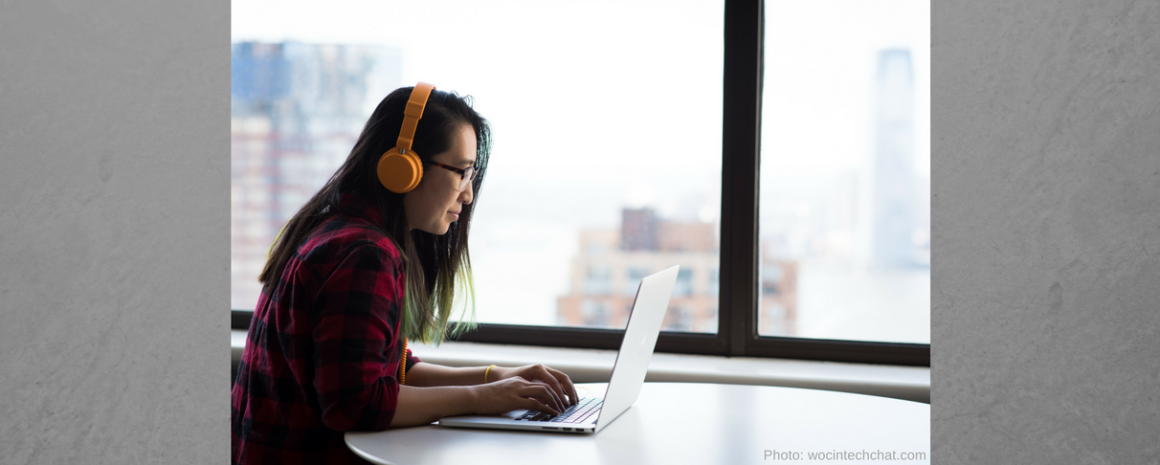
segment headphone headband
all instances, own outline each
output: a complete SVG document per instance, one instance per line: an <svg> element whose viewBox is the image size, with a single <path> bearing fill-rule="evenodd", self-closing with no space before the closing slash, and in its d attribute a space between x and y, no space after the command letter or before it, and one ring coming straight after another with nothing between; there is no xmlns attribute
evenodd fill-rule
<svg viewBox="0 0 1160 465"><path fill-rule="evenodd" d="M431 92L436 86L424 82L420 82L415 85L407 103L405 110L405 116L396 146L400 149L400 153L405 153L410 151L418 122L424 112L425 106Z"/></svg>
<svg viewBox="0 0 1160 465"><path fill-rule="evenodd" d="M417 187L423 175L423 166L418 155L411 149L418 122L423 113L430 94L434 89L434 85L420 82L414 86L404 111L404 118L396 147L389 150L381 156L376 168L379 181L386 189L396 193L405 193Z"/></svg>

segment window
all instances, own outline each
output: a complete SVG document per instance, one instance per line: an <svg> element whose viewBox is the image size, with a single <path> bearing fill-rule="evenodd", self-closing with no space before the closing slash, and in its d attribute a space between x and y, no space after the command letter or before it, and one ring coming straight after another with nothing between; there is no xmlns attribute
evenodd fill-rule
<svg viewBox="0 0 1160 465"><path fill-rule="evenodd" d="M761 299L758 330L760 335L921 343L930 343L930 163L929 140L929 9L925 0L821 0L806 2L767 2L762 116L759 231Z"/></svg>
<svg viewBox="0 0 1160 465"><path fill-rule="evenodd" d="M598 348L617 348L640 278L677 262L682 267L658 351L918 364L929 364L929 344L786 338L795 334L798 315L797 284L803 265L765 246L765 195L763 160L776 157L759 129L771 106L769 80L762 81L763 7L773 11L783 5L753 1L689 2L642 1L565 4L442 1L437 19L415 6L339 3L335 8L364 12L339 29L293 5L279 5L276 19L247 1L235 3L232 90L233 306L237 323L244 325L258 293L256 277L276 229L345 157L371 109L392 89L422 80L475 96L477 109L492 122L497 141L471 233L481 330L463 336L464 340ZM529 166L541 160L578 160L561 176L547 178ZM459 25L419 42L415 33L434 20ZM393 28L360 27L358 22L388 16L398 19Z"/></svg>
<svg viewBox="0 0 1160 465"><path fill-rule="evenodd" d="M366 118L388 91L422 80L475 97L475 106L492 124L495 140L488 173L476 205L471 238L478 322L592 327L577 311L583 299L630 300L636 285L627 274L628 268L663 269L676 263L688 269L717 264L717 237L719 229L721 76L723 28L721 2L611 1L568 4L553 2L443 0L421 8L372 2L356 5L363 15L393 18L391 28L373 27L374 36L355 36L356 24L331 29L312 20L293 31L294 18L286 18L287 32L275 41L252 32L270 26L270 17L235 16L233 113L236 147L234 163L248 166L236 185L235 231L254 231L258 234L235 241L234 267L237 286L232 300L236 308L252 308L258 296L255 276L279 227L325 179L342 161ZM621 303L615 303L607 321L622 321ZM681 113L679 122L654 116ZM543 166L562 167L548 176Z"/></svg>

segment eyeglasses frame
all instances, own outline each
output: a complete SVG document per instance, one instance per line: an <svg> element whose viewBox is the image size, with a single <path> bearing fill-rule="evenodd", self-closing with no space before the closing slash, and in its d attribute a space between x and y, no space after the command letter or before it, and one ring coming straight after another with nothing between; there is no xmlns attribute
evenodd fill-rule
<svg viewBox="0 0 1160 465"><path fill-rule="evenodd" d="M432 160L427 163L455 172L461 176L461 183L459 187L461 191L465 188L470 181L472 181L478 172L474 166L464 169L457 168L452 166L440 163ZM467 173L468 169L472 171L469 179Z"/></svg>

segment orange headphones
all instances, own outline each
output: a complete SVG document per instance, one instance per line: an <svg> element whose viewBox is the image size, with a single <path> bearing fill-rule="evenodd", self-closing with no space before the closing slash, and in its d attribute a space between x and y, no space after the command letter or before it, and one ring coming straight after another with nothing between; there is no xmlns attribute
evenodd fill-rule
<svg viewBox="0 0 1160 465"><path fill-rule="evenodd" d="M426 104L431 91L435 89L434 85L422 82L418 82L414 87L406 106L404 119L396 147L389 150L382 155L377 165L377 172L380 183L389 190L396 193L404 193L414 189L419 183L423 175L423 165L418 155L411 148L418 121L422 116Z"/></svg>

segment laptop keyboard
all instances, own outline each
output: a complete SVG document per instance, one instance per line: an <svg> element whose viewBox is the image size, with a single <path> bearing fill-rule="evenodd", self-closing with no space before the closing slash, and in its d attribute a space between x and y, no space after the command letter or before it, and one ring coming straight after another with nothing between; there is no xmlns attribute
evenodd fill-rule
<svg viewBox="0 0 1160 465"><path fill-rule="evenodd" d="M558 415L553 415L546 413L533 410L529 410L526 414L516 419L518 420L544 422L565 423L581 423L586 421L599 411L604 398L582 398L577 404L569 407Z"/></svg>

